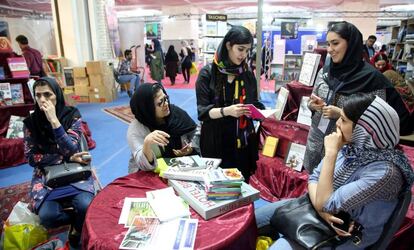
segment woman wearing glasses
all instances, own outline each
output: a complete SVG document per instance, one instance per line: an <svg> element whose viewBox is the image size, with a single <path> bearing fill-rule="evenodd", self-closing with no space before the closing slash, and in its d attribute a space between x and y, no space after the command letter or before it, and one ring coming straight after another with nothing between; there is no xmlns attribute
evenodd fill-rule
<svg viewBox="0 0 414 250"><path fill-rule="evenodd" d="M129 173L135 172L139 170L151 170L155 169L157 163L156 159L160 157L178 157L193 154L193 148L191 142L196 130L196 124L185 111L169 102L168 96L161 84L156 84L146 83L139 86L130 101L130 107L135 118L129 126L127 133L127 140L132 153L129 165Z"/></svg>

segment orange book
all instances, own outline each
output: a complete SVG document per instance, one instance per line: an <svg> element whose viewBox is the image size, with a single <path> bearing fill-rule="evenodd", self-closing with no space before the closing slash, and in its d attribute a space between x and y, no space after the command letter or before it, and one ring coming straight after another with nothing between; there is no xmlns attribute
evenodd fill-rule
<svg viewBox="0 0 414 250"><path fill-rule="evenodd" d="M262 152L263 155L270 157L274 157L276 150L278 142L279 139L275 137L271 136L267 136L265 142Z"/></svg>

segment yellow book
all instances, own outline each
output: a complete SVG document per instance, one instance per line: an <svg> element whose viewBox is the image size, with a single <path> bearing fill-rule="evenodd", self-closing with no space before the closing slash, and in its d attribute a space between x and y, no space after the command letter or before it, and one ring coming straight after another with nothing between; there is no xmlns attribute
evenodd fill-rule
<svg viewBox="0 0 414 250"><path fill-rule="evenodd" d="M270 157L274 157L276 150L278 142L279 139L275 137L271 136L267 136L265 142L262 152L263 155Z"/></svg>

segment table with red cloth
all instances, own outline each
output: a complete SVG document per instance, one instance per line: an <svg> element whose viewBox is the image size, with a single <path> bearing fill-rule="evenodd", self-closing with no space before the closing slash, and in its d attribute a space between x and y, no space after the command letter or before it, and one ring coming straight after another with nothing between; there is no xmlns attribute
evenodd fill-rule
<svg viewBox="0 0 414 250"><path fill-rule="evenodd" d="M154 173L149 172L140 171L117 179L104 188L94 199L88 209L82 233L82 245L83 249L118 249L127 230L124 225L118 224L119 218L125 197L145 197L147 191L159 189L167 187L166 183ZM238 208L220 216L211 219L206 221L191 208L191 218L198 219L198 225L194 249L255 249L255 245L257 234L253 203L248 205Z"/></svg>
<svg viewBox="0 0 414 250"><path fill-rule="evenodd" d="M257 169L254 175L250 177L249 184L260 191L261 198L271 202L277 201L281 199L298 197L307 192L307 186L308 174L306 171L298 172L287 167L284 163L284 158L287 154L289 141L305 145L309 126L299 124L292 121L279 121L272 119L265 119L261 125L259 131L261 147L267 135L271 135L279 138L279 144L276 152L276 156L272 158L264 156L259 152L259 159L257 162ZM412 237L414 234L414 197L413 197L405 218L399 230L394 236L390 244L389 249L405 249L400 247L412 245ZM404 152L414 169L414 147L403 145L399 145L400 149ZM414 185L412 188L412 194L414 194Z"/></svg>
<svg viewBox="0 0 414 250"><path fill-rule="evenodd" d="M296 81L292 81L292 82L286 84L286 88L289 92L288 98L286 104L284 111L283 110L282 120L289 120L296 121L297 119L298 114L301 101L302 97L305 96L310 96L312 92L313 88L313 86L308 86Z"/></svg>

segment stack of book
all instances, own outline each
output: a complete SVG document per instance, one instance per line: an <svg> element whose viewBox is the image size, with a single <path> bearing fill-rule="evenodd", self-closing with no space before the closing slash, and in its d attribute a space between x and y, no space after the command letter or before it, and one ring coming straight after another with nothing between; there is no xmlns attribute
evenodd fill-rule
<svg viewBox="0 0 414 250"><path fill-rule="evenodd" d="M208 200L220 200L237 199L241 194L241 188L244 178L240 171L236 168L224 169L219 168L217 169L213 169L208 172L204 177L204 182L205 186L206 196Z"/></svg>

